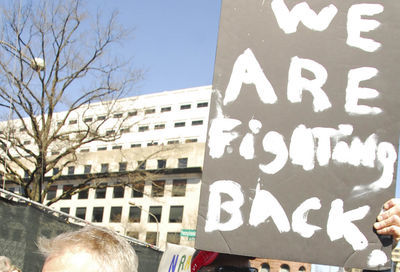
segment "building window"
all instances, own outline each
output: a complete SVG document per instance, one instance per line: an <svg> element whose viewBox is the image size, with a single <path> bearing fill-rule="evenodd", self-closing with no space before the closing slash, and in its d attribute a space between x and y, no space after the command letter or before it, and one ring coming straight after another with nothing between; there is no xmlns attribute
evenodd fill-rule
<svg viewBox="0 0 400 272"><path fill-rule="evenodd" d="M123 117L123 113L116 113L112 116L115 118L122 118Z"/></svg>
<svg viewBox="0 0 400 272"><path fill-rule="evenodd" d="M48 190L46 198L48 200L50 200L56 197L57 189L57 185L52 185Z"/></svg>
<svg viewBox="0 0 400 272"><path fill-rule="evenodd" d="M175 179L173 180L172 195L174 197L178 197L185 196L187 180L185 179Z"/></svg>
<svg viewBox="0 0 400 272"><path fill-rule="evenodd" d="M53 175L57 175L60 171L58 167L54 167L52 171L53 173Z"/></svg>
<svg viewBox="0 0 400 272"><path fill-rule="evenodd" d="M88 189L85 189L81 191L78 193L78 199L88 199Z"/></svg>
<svg viewBox="0 0 400 272"><path fill-rule="evenodd" d="M53 151L55 150L51 151L51 155L58 155L61 153L58 151Z"/></svg>
<svg viewBox="0 0 400 272"><path fill-rule="evenodd" d="M77 120L70 120L69 123L71 125L77 124Z"/></svg>
<svg viewBox="0 0 400 272"><path fill-rule="evenodd" d="M140 126L138 129L139 132L144 132L149 130L149 126Z"/></svg>
<svg viewBox="0 0 400 272"><path fill-rule="evenodd" d="M150 206L149 211L148 222L151 223L156 223L161 221L162 210L162 206Z"/></svg>
<svg viewBox="0 0 400 272"><path fill-rule="evenodd" d="M115 135L115 130L107 130L106 132L106 136L110 136Z"/></svg>
<svg viewBox="0 0 400 272"><path fill-rule="evenodd" d="M132 197L136 198L140 198L143 197L144 188L145 182L143 181L137 181L139 182L135 182L132 187Z"/></svg>
<svg viewBox="0 0 400 272"><path fill-rule="evenodd" d="M86 207L80 207L76 208L76 211L75 216L81 219L85 220L86 214Z"/></svg>
<svg viewBox="0 0 400 272"><path fill-rule="evenodd" d="M120 162L119 165L119 172L125 172L127 169L127 162Z"/></svg>
<svg viewBox="0 0 400 272"><path fill-rule="evenodd" d="M165 124L156 124L154 127L155 131L156 130L164 129L165 128Z"/></svg>
<svg viewBox="0 0 400 272"><path fill-rule="evenodd" d="M270 271L270 267L268 263L263 263L261 264L261 268L260 272L269 272Z"/></svg>
<svg viewBox="0 0 400 272"><path fill-rule="evenodd" d="M120 130L121 134L128 133L130 132L130 128L121 128Z"/></svg>
<svg viewBox="0 0 400 272"><path fill-rule="evenodd" d="M179 158L178 161L178 168L187 168L188 158Z"/></svg>
<svg viewBox="0 0 400 272"><path fill-rule="evenodd" d="M71 184L66 184L68 185L63 185L63 194L73 188L73 185ZM61 198L63 199L71 199L71 195L67 195L63 197Z"/></svg>
<svg viewBox="0 0 400 272"><path fill-rule="evenodd" d="M92 122L93 120L93 118L91 117L86 117L86 119L85 117L83 121L86 123Z"/></svg>
<svg viewBox="0 0 400 272"><path fill-rule="evenodd" d="M107 163L103 163L105 164L101 164L101 173L105 173L109 171L108 170L109 164Z"/></svg>
<svg viewBox="0 0 400 272"><path fill-rule="evenodd" d="M122 186L115 186L117 187L113 187L113 198L124 198L124 194L125 188Z"/></svg>
<svg viewBox="0 0 400 272"><path fill-rule="evenodd" d="M185 126L185 122L176 122L174 125L174 127L184 127Z"/></svg>
<svg viewBox="0 0 400 272"><path fill-rule="evenodd" d="M162 160L157 160L157 168L160 169L166 168L166 160L164 159Z"/></svg>
<svg viewBox="0 0 400 272"><path fill-rule="evenodd" d="M129 212L129 217L128 221L131 223L140 223L141 213L141 207L131 206Z"/></svg>
<svg viewBox="0 0 400 272"><path fill-rule="evenodd" d="M128 116L131 117L133 116L137 116L137 111L130 111L129 113L128 111Z"/></svg>
<svg viewBox="0 0 400 272"><path fill-rule="evenodd" d="M75 170L75 166L69 166L68 169L68 175L74 175Z"/></svg>
<svg viewBox="0 0 400 272"><path fill-rule="evenodd" d="M146 109L145 111L145 115L150 114L154 114L155 113L155 109L153 108L151 109Z"/></svg>
<svg viewBox="0 0 400 272"><path fill-rule="evenodd" d="M106 116L98 116L97 119L98 120L102 121L106 119Z"/></svg>
<svg viewBox="0 0 400 272"><path fill-rule="evenodd" d="M203 124L203 120L196 120L192 121L192 126L204 125Z"/></svg>
<svg viewBox="0 0 400 272"><path fill-rule="evenodd" d="M139 232L135 231L127 231L127 236L137 239L139 239Z"/></svg>
<svg viewBox="0 0 400 272"><path fill-rule="evenodd" d="M104 199L106 196L106 192L107 184L105 183L99 184L100 188L96 188L95 193L95 198L98 199Z"/></svg>
<svg viewBox="0 0 400 272"><path fill-rule="evenodd" d="M169 223L180 223L182 222L183 212L183 206L171 206L170 208Z"/></svg>
<svg viewBox="0 0 400 272"><path fill-rule="evenodd" d="M97 150L98 151L103 151L107 150L107 147L103 146L102 147L98 147Z"/></svg>
<svg viewBox="0 0 400 272"><path fill-rule="evenodd" d="M89 174L91 171L91 165L84 165L84 174Z"/></svg>
<svg viewBox="0 0 400 272"><path fill-rule="evenodd" d="M155 181L152 181L152 185L151 194L152 197L163 197L164 195L165 180L159 180Z"/></svg>
<svg viewBox="0 0 400 272"><path fill-rule="evenodd" d="M201 103L197 103L197 108L208 107L208 102L199 102Z"/></svg>
<svg viewBox="0 0 400 272"><path fill-rule="evenodd" d="M158 142L157 142L151 141L153 142L150 142L146 145L149 146L157 146L158 144Z"/></svg>
<svg viewBox="0 0 400 272"><path fill-rule="evenodd" d="M197 141L198 140L194 138L192 139L187 139L186 138L185 143L196 143Z"/></svg>
<svg viewBox="0 0 400 272"><path fill-rule="evenodd" d="M179 245L180 243L180 233L178 232L168 232L167 235L167 241L168 243L177 244Z"/></svg>
<svg viewBox="0 0 400 272"><path fill-rule="evenodd" d="M70 212L70 208L68 207L63 207L59 209L61 210L60 211L64 213L69 214Z"/></svg>
<svg viewBox="0 0 400 272"><path fill-rule="evenodd" d="M157 239L157 232L146 232L146 243L154 245L156 245Z"/></svg>
<svg viewBox="0 0 400 272"><path fill-rule="evenodd" d="M161 110L162 114L164 112L170 112L171 111L171 107L169 106L167 107L162 107Z"/></svg>
<svg viewBox="0 0 400 272"><path fill-rule="evenodd" d="M104 209L103 207L94 207L93 209L92 218L92 222L96 222L99 223L103 221L103 217Z"/></svg>
<svg viewBox="0 0 400 272"><path fill-rule="evenodd" d="M175 144L179 144L179 140L169 140L167 143L168 145Z"/></svg>
<svg viewBox="0 0 400 272"><path fill-rule="evenodd" d="M22 143L25 145L27 145L31 144L31 141L30 140L26 140Z"/></svg>
<svg viewBox="0 0 400 272"><path fill-rule="evenodd" d="M181 105L180 108L182 110L190 109L191 107L191 105L189 104L184 104L186 105Z"/></svg>
<svg viewBox="0 0 400 272"><path fill-rule="evenodd" d="M282 264L280 267L280 272L289 272L290 270L290 269L289 265L285 264Z"/></svg>
<svg viewBox="0 0 400 272"><path fill-rule="evenodd" d="M142 170L146 169L146 161L138 161L138 167L137 168L141 170Z"/></svg>
<svg viewBox="0 0 400 272"><path fill-rule="evenodd" d="M122 148L122 146L120 145L116 146L114 146L113 145L112 150L121 150Z"/></svg>
<svg viewBox="0 0 400 272"><path fill-rule="evenodd" d="M111 207L110 218L110 222L114 223L121 222L122 208L123 207Z"/></svg>
<svg viewBox="0 0 400 272"><path fill-rule="evenodd" d="M134 148L141 147L141 144L131 144L131 148Z"/></svg>
<svg viewBox="0 0 400 272"><path fill-rule="evenodd" d="M299 271L301 272L305 272L306 270L307 269L303 266L300 266Z"/></svg>
<svg viewBox="0 0 400 272"><path fill-rule="evenodd" d="M89 149L87 148L83 149L81 149L80 152L83 153L88 153L89 151Z"/></svg>

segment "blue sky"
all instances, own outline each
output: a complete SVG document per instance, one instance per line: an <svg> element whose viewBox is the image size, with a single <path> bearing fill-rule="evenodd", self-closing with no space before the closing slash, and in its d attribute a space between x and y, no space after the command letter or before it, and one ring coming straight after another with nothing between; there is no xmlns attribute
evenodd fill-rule
<svg viewBox="0 0 400 272"><path fill-rule="evenodd" d="M91 8L99 8L103 11L118 10L120 21L123 25L134 29L133 34L134 38L124 45L124 54L134 57L134 66L146 70L145 78L138 85L134 94L140 94L200 86L212 84L213 71L215 58L221 2L220 0L187 0L183 1L173 0L168 1L156 0L98 0L89 3Z"/></svg>

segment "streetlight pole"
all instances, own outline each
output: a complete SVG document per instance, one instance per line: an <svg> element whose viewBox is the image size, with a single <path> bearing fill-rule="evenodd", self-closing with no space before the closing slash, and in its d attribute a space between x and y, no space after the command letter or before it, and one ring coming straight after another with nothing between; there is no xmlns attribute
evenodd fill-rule
<svg viewBox="0 0 400 272"><path fill-rule="evenodd" d="M137 207L141 210L147 213L155 219L156 223L157 230L156 237L156 246L159 247L159 222L157 218L154 214L149 211L143 209L142 207L138 206L133 202L129 201L129 204L132 206Z"/></svg>

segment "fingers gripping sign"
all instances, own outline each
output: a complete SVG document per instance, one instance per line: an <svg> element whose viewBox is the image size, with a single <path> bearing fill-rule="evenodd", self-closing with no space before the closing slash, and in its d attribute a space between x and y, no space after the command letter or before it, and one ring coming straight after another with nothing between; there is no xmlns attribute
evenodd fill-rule
<svg viewBox="0 0 400 272"><path fill-rule="evenodd" d="M400 199L396 199L394 198L384 203L383 210L377 217L377 222L373 225L378 234L387 235L392 235L393 238L397 243L400 239Z"/></svg>

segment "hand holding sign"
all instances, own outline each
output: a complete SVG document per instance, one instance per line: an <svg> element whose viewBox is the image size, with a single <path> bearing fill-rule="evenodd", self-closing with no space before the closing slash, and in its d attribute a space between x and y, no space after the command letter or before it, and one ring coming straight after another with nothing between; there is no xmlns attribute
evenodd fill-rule
<svg viewBox="0 0 400 272"><path fill-rule="evenodd" d="M400 239L400 199L392 199L386 202L383 207L384 211L377 217L378 222L375 223L374 226L378 234L385 235L392 235L397 243Z"/></svg>

